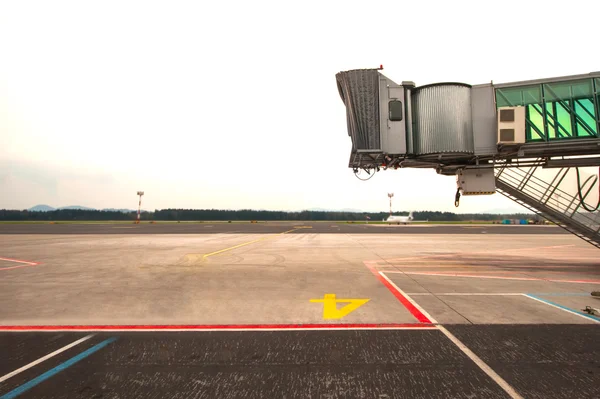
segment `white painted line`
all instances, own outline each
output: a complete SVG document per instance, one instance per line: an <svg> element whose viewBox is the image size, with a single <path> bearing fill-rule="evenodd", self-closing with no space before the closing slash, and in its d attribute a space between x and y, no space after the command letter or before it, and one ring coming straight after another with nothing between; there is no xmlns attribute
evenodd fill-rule
<svg viewBox="0 0 600 399"><path fill-rule="evenodd" d="M560 306L558 306L550 302L545 301L528 294L521 294L524 296L531 299L544 304L555 308L566 312L586 319L587 320L591 320L597 323L600 323L600 319L595 318L592 316L584 314L579 313L568 308Z"/></svg>
<svg viewBox="0 0 600 399"><path fill-rule="evenodd" d="M483 371L507 393L512 399L522 399L522 396L509 384L473 352L457 338L444 327L437 324L437 328L445 335L466 355Z"/></svg>
<svg viewBox="0 0 600 399"><path fill-rule="evenodd" d="M437 272L416 272L386 271L386 273L391 273L413 275L431 276L452 277L474 278L495 279L517 280L530 281L542 280L545 281L551 281L545 279L526 277L495 276L482 275L464 274L448 272L447 273Z"/></svg>
<svg viewBox="0 0 600 399"><path fill-rule="evenodd" d="M390 280L385 276L383 272L379 272L382 276L400 292L418 309L430 319L432 323L435 323L438 330L448 337L451 341L485 373L495 382L513 399L524 399L511 386L482 360L464 344L444 327L436 322L429 314L408 295L399 288Z"/></svg>
<svg viewBox="0 0 600 399"><path fill-rule="evenodd" d="M53 352L30 363L1 377L0 378L0 383L24 371L41 363L46 360L63 352L91 338L95 335L91 334L86 336L67 345Z"/></svg>
<svg viewBox="0 0 600 399"><path fill-rule="evenodd" d="M448 262L441 264L434 264L430 261L414 261L410 265L404 264L392 264L382 267L393 267L397 269L426 269L422 271L446 273L450 271L444 270L446 269L454 268L455 269L466 269L478 273L514 273L515 271L519 272L518 268L525 267L529 269L562 269L569 268L576 269L579 265L573 264L569 266L559 265L542 265L544 266L536 265L508 266L512 269L504 270L481 270L479 269L493 267L495 266L483 265L467 265L463 262L456 261ZM426 270L431 268L438 269L438 268L443 270ZM558 271L557 273L568 273ZM570 257L568 261L573 260ZM456 272L461 272L461 270L457 270ZM424 264L417 264L420 262Z"/></svg>
<svg viewBox="0 0 600 399"><path fill-rule="evenodd" d="M498 276L479 275L467 274L453 273L423 272L386 271L386 273L391 273L411 275L433 276L450 277L472 278L491 279L513 280L524 281L539 281L563 283L584 284L600 284L600 280L572 280L560 279L544 278L522 277Z"/></svg>

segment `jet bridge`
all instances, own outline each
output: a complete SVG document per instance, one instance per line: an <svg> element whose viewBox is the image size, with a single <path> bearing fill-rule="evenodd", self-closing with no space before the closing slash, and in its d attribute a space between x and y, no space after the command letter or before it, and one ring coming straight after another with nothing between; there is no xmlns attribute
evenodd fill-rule
<svg viewBox="0 0 600 399"><path fill-rule="evenodd" d="M346 107L347 128L352 144L349 166L356 173L363 171L371 175L381 170L407 168L433 168L440 174L457 176L456 206L461 195L487 195L499 192L600 248L600 184L598 174L600 163L600 72L571 76L498 84L471 84L452 82L416 86L413 82L403 81L399 84L386 77L381 68L344 71L336 75L338 91Z"/></svg>

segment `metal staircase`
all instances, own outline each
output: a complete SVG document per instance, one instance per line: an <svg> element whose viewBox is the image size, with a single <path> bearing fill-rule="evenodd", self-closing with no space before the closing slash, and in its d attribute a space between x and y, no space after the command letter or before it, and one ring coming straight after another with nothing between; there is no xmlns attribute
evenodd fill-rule
<svg viewBox="0 0 600 399"><path fill-rule="evenodd" d="M497 169L495 173L497 191L503 195L525 207L534 213L547 219L596 247L600 249L600 210L590 211L593 206L587 205L587 211L578 192L573 194L560 189L561 184L570 173L577 172L576 168L560 168L550 183L534 175L539 166L533 166L528 168L516 167L505 167ZM594 190L598 190L597 184L600 184L597 176L592 176L585 181L579 189L581 193L581 198L585 201Z"/></svg>

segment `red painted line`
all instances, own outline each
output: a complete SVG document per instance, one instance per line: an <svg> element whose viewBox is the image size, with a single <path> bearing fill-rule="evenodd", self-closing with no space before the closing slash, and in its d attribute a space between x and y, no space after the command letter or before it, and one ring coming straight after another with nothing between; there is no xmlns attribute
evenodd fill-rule
<svg viewBox="0 0 600 399"><path fill-rule="evenodd" d="M15 266L0 268L0 271L5 270L15 269L27 267L31 267L34 265L18 265L20 266Z"/></svg>
<svg viewBox="0 0 600 399"><path fill-rule="evenodd" d="M142 331L146 330L150 331L165 330L285 330L310 330L312 329L317 330L322 329L326 330L335 329L399 329L422 328L436 328L433 324L426 325L418 323L386 323L380 324L372 323L370 324L251 324L229 325L30 325L15 325L0 326L0 331L101 331L105 330L130 331Z"/></svg>
<svg viewBox="0 0 600 399"><path fill-rule="evenodd" d="M377 277L390 291L402 304L419 322L424 323L431 324L431 321L419 310L403 295L398 291L385 279L381 275L377 274Z"/></svg>
<svg viewBox="0 0 600 399"><path fill-rule="evenodd" d="M388 281L384 277L379 274L371 264L365 264L370 271L377 277L379 281L385 285L388 289L401 303L419 322L428 324L432 324L431 320L426 316L418 309L400 292Z"/></svg>
<svg viewBox="0 0 600 399"><path fill-rule="evenodd" d="M22 260L15 259L9 258L0 257L0 260L13 262L26 264L31 266L35 266L40 264L38 262L34 262Z"/></svg>

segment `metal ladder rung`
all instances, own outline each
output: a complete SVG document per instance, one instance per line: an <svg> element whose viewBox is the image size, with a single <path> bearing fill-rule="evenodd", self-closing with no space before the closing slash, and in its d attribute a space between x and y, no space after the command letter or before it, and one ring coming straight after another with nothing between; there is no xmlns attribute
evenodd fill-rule
<svg viewBox="0 0 600 399"><path fill-rule="evenodd" d="M496 174L497 190L503 195L521 205L536 214L544 217L570 233L591 244L600 249L600 234L587 225L588 221L595 222L596 217L591 218L581 213L577 213L578 207L571 215L567 215L571 208L571 205L579 199L555 187L552 189L552 185L528 172L527 173L522 171L511 174L514 169L503 168ZM563 195L560 197L567 199L567 204L562 204L562 200L557 207L552 207L548 198L544 198L549 190L553 192L560 191ZM528 188L529 182L533 182L543 190L540 192L534 187ZM580 221L581 216L584 218L585 222ZM541 198L536 198L539 192ZM524 177L520 174L524 172Z"/></svg>

